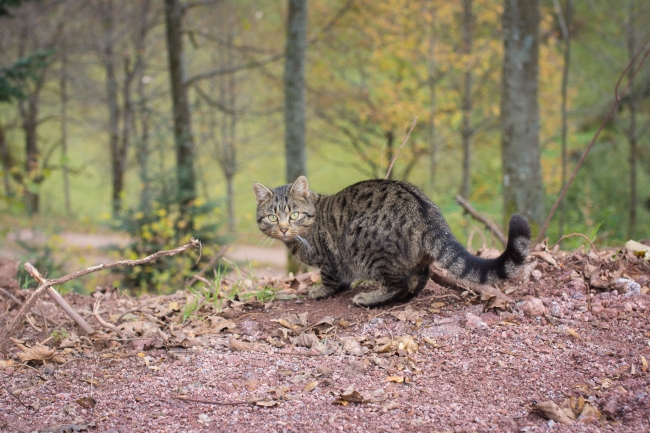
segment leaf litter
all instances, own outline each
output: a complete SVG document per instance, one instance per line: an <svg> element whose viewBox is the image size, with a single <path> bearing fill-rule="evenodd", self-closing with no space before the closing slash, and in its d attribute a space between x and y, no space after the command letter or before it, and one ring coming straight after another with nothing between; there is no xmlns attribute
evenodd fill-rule
<svg viewBox="0 0 650 433"><path fill-rule="evenodd" d="M527 431L555 424L554 431L574 431L576 424L590 430L637 431L650 430L650 384L647 358L650 353L650 325L647 318L650 266L643 247L629 243L627 248L585 253L540 251L530 257L526 274L503 287L512 300L458 291L432 282L412 301L371 310L356 308L350 300L358 292L377 288L369 282L322 302L306 298L307 289L320 281L315 272L284 278L249 279L233 294L234 282L221 282L217 296L199 288L165 296L132 298L111 288L101 288L91 296L65 295L69 303L83 315L90 315L94 299L102 298L101 315L121 332L97 326L95 335L83 335L54 305L42 302L43 313L30 316L38 329L44 329L43 317L47 317L50 335L39 332L27 322L14 342L15 352L0 355L0 377L4 392L15 396L0 399L0 421L31 430L68 425L96 425L102 430L150 431L174 428L202 430L209 419L225 419L230 432L255 429L319 431L339 424L346 430L466 430ZM16 306L2 297L0 307L13 314ZM525 305L536 305L535 314L525 314ZM32 407L39 407L39 417L32 416ZM2 327L11 314L0 317Z"/></svg>

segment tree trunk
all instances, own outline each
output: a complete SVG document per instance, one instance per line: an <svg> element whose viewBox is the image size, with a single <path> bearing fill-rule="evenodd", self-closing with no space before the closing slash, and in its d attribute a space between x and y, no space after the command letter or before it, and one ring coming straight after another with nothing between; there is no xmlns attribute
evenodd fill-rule
<svg viewBox="0 0 650 433"><path fill-rule="evenodd" d="M472 78L471 65L465 64L465 68L463 80L462 113L461 135L463 152L462 179L460 194L463 198L468 199L470 194L471 174L471 147L472 137L474 133L471 123L472 105ZM467 57L471 56L472 50L474 23L474 18L472 12L472 0L462 0L462 20L461 29L463 42L462 47L462 53Z"/></svg>
<svg viewBox="0 0 650 433"><path fill-rule="evenodd" d="M438 152L435 122L436 106L436 69L435 46L435 39L436 9L435 4L432 0L430 3L432 22L429 28L429 44L428 67L428 75L427 79L428 83L430 103L429 130L430 162L429 175L429 182L432 187L435 185L435 181L437 169Z"/></svg>
<svg viewBox="0 0 650 433"><path fill-rule="evenodd" d="M540 19L539 0L505 0L503 18L504 46L504 57L502 81L501 119L504 208L504 221L516 212L530 219L534 229L540 227L544 218L543 190L540 160L538 86L539 24Z"/></svg>
<svg viewBox="0 0 650 433"><path fill-rule="evenodd" d="M563 64L561 88L561 183L563 188L566 183L568 159L567 154L567 134L568 130L567 101L568 97L567 94L570 63L570 30L573 8L573 0L565 0L565 4L564 13L560 5L559 0L555 0L555 4L560 22L563 38ZM566 215L564 199L560 204L559 227L559 237L563 237Z"/></svg>
<svg viewBox="0 0 650 433"><path fill-rule="evenodd" d="M173 107L174 133L176 153L177 176L179 200L181 207L181 218L188 223L186 231L191 230L192 226L188 212L190 204L196 197L196 176L194 162L195 147L191 130L191 115L189 103L188 89L185 83L184 56L182 27L183 9L179 0L165 0L166 36Z"/></svg>
<svg viewBox="0 0 650 433"><path fill-rule="evenodd" d="M25 145L26 153L24 186L25 184L24 199L25 207L28 215L38 214L39 210L39 197L38 186L43 180L41 171L39 167L39 156L37 138L37 123L39 108L39 95L42 84L41 78L37 90L25 101L21 101L20 106L20 110L22 121L22 125L25 136Z"/></svg>
<svg viewBox="0 0 650 433"><path fill-rule="evenodd" d="M304 85L305 81L305 59L307 27L307 0L288 0L288 12L287 33L285 53L285 73L284 77L285 95L285 153L287 182L294 182L300 175L306 175L305 105ZM288 266L288 272L296 273L301 269L299 264L289 253Z"/></svg>
<svg viewBox="0 0 650 433"><path fill-rule="evenodd" d="M137 136L136 143L136 152L141 186L140 193L140 209L144 214L148 214L151 210L151 189L148 170L150 152L149 145L151 108L148 105L148 101L145 90L146 82L144 70L145 43L149 28L150 0L146 0L142 2L141 16L140 19L141 26L138 33L136 43L136 60L134 68L134 73L136 85L137 103L138 108L136 114L139 121L140 129L138 133L134 124L134 132Z"/></svg>
<svg viewBox="0 0 650 433"><path fill-rule="evenodd" d="M287 182L294 182L298 176L306 175L305 109L305 97L304 93L305 75L305 60L307 25L307 0L288 0L288 13L284 83L285 87L285 140L286 172Z"/></svg>
<svg viewBox="0 0 650 433"><path fill-rule="evenodd" d="M109 138L109 146L111 158L112 195L111 196L113 217L117 217L122 208L122 199L124 184L124 163L121 157L119 138L119 122L120 112L118 104L118 86L115 69L114 26L114 6L112 0L107 0L101 4L102 22L104 33L103 62L106 75L106 87L107 101L109 112L108 126Z"/></svg>
<svg viewBox="0 0 650 433"><path fill-rule="evenodd" d="M68 163L68 133L67 110L69 97L67 91L68 72L67 53L67 42L64 36L60 45L60 54L61 58L60 71L60 105L61 127L61 141L62 163L62 168L65 210L68 216L72 215L71 204Z"/></svg>
<svg viewBox="0 0 650 433"><path fill-rule="evenodd" d="M628 239L633 239L636 229L636 225L637 215L636 211L637 205L637 190L636 161L638 156L637 145L638 140L637 131L637 121L638 99L636 92L629 92L629 124L627 132L627 137L630 149L629 160L630 179L629 177L630 188L629 220L627 234ZM636 53L636 35L634 25L636 4L636 0L630 0L628 6L628 19L626 25L628 57L631 62ZM628 79L630 82L630 89L634 88L633 84L636 67L631 67L628 71Z"/></svg>
<svg viewBox="0 0 650 433"><path fill-rule="evenodd" d="M9 197L13 196L13 190L11 186L10 177L11 170L13 166L13 162L10 155L8 145L5 134L3 125L0 123L0 158L2 162L3 172L3 181L5 193L5 197Z"/></svg>

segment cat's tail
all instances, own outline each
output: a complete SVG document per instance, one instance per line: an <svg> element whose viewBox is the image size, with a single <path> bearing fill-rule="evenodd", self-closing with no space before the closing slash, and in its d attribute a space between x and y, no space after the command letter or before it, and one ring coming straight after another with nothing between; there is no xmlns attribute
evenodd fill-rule
<svg viewBox="0 0 650 433"><path fill-rule="evenodd" d="M454 277L482 284L491 284L501 280L509 278L517 274L529 253L531 234L530 227L526 219L518 215L514 215L509 222L509 234L506 249L499 257L492 259L486 259L474 256L468 252L458 240L447 230L446 235L446 245L439 245L443 248L433 248L438 253L434 257L439 265L450 272Z"/></svg>

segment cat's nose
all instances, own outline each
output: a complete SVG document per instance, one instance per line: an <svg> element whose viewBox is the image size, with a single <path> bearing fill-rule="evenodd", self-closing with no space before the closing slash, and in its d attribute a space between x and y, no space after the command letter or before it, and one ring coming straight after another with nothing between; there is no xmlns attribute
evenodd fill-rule
<svg viewBox="0 0 650 433"><path fill-rule="evenodd" d="M283 234L287 234L286 233L288 230L288 228L284 227L283 227L279 229Z"/></svg>

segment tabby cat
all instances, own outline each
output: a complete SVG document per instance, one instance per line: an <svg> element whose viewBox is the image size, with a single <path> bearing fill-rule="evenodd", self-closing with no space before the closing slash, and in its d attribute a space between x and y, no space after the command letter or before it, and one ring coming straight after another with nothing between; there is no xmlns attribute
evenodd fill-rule
<svg viewBox="0 0 650 433"><path fill-rule="evenodd" d="M529 225L523 217L514 214L509 223L509 238L505 252L495 259L484 259L471 255L451 233L437 206L413 185L405 182L386 180L371 180L359 182L332 196L321 195L309 190L307 179L302 175L294 183L270 189L256 182L253 187L257 202L257 223L262 233L284 242L296 259L308 265L320 268L322 285L310 290L309 296L314 299L324 298L349 288L353 281L359 279L374 280L382 286L373 292L357 294L352 301L359 306L371 307L394 301L408 300L419 293L429 280L429 266L435 261L455 277L478 283L491 283L514 276L528 255L531 234Z"/></svg>

